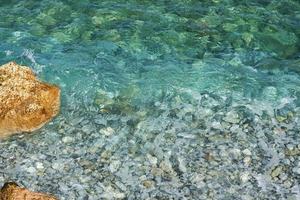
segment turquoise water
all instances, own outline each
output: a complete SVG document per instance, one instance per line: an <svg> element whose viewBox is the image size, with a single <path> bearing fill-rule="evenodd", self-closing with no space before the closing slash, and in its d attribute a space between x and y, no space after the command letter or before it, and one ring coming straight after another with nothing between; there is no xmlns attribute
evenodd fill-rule
<svg viewBox="0 0 300 200"><path fill-rule="evenodd" d="M299 39L299 3L295 1L176 1L170 2L158 1L154 3L150 1L118 1L114 2L106 1L101 2L83 1L74 2L68 1L55 1L51 3L46 1L22 1L14 2L10 1L1 3L1 64L11 60L32 66L42 79L58 84L62 87L64 98L73 95L75 99L70 99L70 104L81 98L89 105L96 90L100 89L110 92L115 92L132 87L136 88L143 101L152 99L160 91L173 91L179 89L188 89L238 95L247 98L264 98L265 93L272 100L295 95L299 96Z"/></svg>
<svg viewBox="0 0 300 200"><path fill-rule="evenodd" d="M182 159L186 157L189 164L182 173L181 180L171 184L172 190L160 196L161 189L157 180L151 191L129 183L119 190L128 198L159 198L228 199L237 198L243 189L233 180L226 182L227 178L236 175L233 170L241 171L238 164L231 168L229 164L220 163L208 165L205 169L209 175L213 167L216 171L228 170L228 174L219 175L220 179L202 181L198 176L196 183L187 181L197 172L204 170L191 165L206 165L204 152L217 149L224 144L228 146L238 144L241 151L246 148L251 150L261 165L254 164L246 167L250 174L268 174L280 163L285 163L286 174L292 185L288 187L283 186L285 179L281 182L273 179L266 188L259 186L259 178L253 175L250 184L244 186L245 196L240 199L274 198L297 198L297 181L299 177L295 171L299 158L295 157L291 164L286 164L284 158L280 157L278 163L265 166L265 162L270 161L270 157L255 151L261 129L268 139L263 140L279 154L289 144L293 147L299 143L300 69L300 3L296 0L250 0L210 0L196 1L192 0L156 1L139 0L99 1L86 0L74 1L67 0L63 1L2 1L0 3L0 64L14 60L20 64L30 66L42 80L59 85L62 90L62 101L61 114L54 121L37 133L19 139L29 145L34 145L43 139L59 146L50 148L62 148L60 141L65 136L77 138L85 141L83 147L79 141L66 145L70 152L83 148L88 148L94 143L94 139L100 137L99 154L106 149L111 149L111 155L124 162L123 169L130 157L136 163L151 152L159 160L173 160L168 158L169 152L179 152ZM76 193L74 188L64 190L54 185L53 172L44 172L45 179L52 183L52 187L44 187L41 175L28 176L16 166L9 173L5 173L6 167L2 164L3 181L11 179L18 180L24 178L23 185L56 194L63 199L70 195L75 199L82 199L87 196L95 199L111 189L96 176L82 175L90 180L103 183L102 192L98 191L91 186L85 186L91 192ZM257 120L263 120L265 112L269 115L266 121L254 125L253 130L242 131L247 140L242 142L238 139L232 139L221 142L217 139L209 139L211 132L223 137L225 132L234 133L237 128L231 124L245 125L240 121L229 120L230 127L221 123L217 129L214 124L231 110L243 106L251 110L252 115L259 116ZM61 174L67 185L75 182L84 187L84 183L68 179L73 173L61 170ZM99 131L110 126L115 132L100 136L103 132ZM15 164L34 159L24 157L20 154ZM274 134L275 126L286 133L281 136ZM58 160L66 158L60 152L53 152ZM206 120L206 116L210 116L205 126L214 128L203 128L200 121ZM121 177L113 170L107 177ZM152 145L161 141L161 149L157 150ZM203 183L203 188L193 188L193 184ZM12 144L4 142L2 148L8 148ZM100 168L107 169L106 165L99 161ZM19 147L15 147L17 152L27 152ZM18 146L18 137L11 139ZM279 136L285 143L278 144ZM105 176L104 172L96 170L101 176ZM88 152L82 152L77 155L85 156ZM248 118L243 114L239 114L239 118ZM196 140L193 134L202 135ZM116 180L112 178L111 183L116 184ZM103 119L109 122L100 124ZM261 166L261 171L254 165ZM135 191L144 195L138 196ZM168 129L171 133L163 133ZM214 130L220 129L219 133ZM42 158L48 159L47 155Z"/></svg>

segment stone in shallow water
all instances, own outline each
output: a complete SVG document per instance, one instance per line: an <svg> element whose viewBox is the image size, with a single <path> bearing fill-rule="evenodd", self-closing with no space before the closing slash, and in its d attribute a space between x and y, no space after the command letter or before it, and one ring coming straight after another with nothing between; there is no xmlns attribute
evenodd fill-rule
<svg viewBox="0 0 300 200"><path fill-rule="evenodd" d="M246 183L250 178L249 173L248 172L244 172L240 174L240 179L242 183Z"/></svg>
<svg viewBox="0 0 300 200"><path fill-rule="evenodd" d="M118 171L119 167L120 169L121 163L119 160L114 160L116 161L112 161L112 162L109 167L109 168L111 172L112 173L116 173L114 172Z"/></svg>
<svg viewBox="0 0 300 200"><path fill-rule="evenodd" d="M235 124L235 123L239 123L240 122L240 118L237 112L233 111L229 111L226 115L223 120L227 122Z"/></svg>
<svg viewBox="0 0 300 200"><path fill-rule="evenodd" d="M247 156L251 156L252 154L250 150L248 149L244 149L242 152L243 154Z"/></svg>
<svg viewBox="0 0 300 200"><path fill-rule="evenodd" d="M29 167L27 170L28 173L35 174L36 173L36 169L33 167Z"/></svg>
<svg viewBox="0 0 300 200"><path fill-rule="evenodd" d="M155 182L151 180L146 180L142 182L142 183L145 188L153 188L155 186Z"/></svg>
<svg viewBox="0 0 300 200"><path fill-rule="evenodd" d="M10 182L5 184L4 184L0 192L0 199L7 200L57 200L57 198L53 196L41 193L33 192L28 190L24 188L19 187L16 183Z"/></svg>
<svg viewBox="0 0 300 200"><path fill-rule="evenodd" d="M272 178L274 178L278 176L282 173L283 169L283 167L281 166L277 166L279 167L274 168L271 173Z"/></svg>
<svg viewBox="0 0 300 200"><path fill-rule="evenodd" d="M10 62L0 67L0 138L3 137L22 132L30 132L40 128L58 114L60 105L60 90L58 87L44 83L36 79L35 75L31 69L27 67L19 65L13 62Z"/></svg>
<svg viewBox="0 0 300 200"><path fill-rule="evenodd" d="M63 143L72 143L74 140L75 139L69 136L66 136L62 138Z"/></svg>
<svg viewBox="0 0 300 200"><path fill-rule="evenodd" d="M147 156L148 160L152 166L156 166L158 162L157 158L156 157L149 154L145 155Z"/></svg>
<svg viewBox="0 0 300 200"><path fill-rule="evenodd" d="M114 129L110 128L112 127L106 127L108 128L104 128L100 130L100 133L106 135L104 136L109 136L115 133Z"/></svg>

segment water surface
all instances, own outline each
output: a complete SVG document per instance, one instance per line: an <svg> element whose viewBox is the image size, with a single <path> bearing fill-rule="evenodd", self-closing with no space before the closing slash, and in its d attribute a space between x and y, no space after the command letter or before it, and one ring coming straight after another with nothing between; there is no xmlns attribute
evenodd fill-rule
<svg viewBox="0 0 300 200"><path fill-rule="evenodd" d="M192 0L156 1L139 0L99 1L88 0L74 1L38 1L29 0L25 1L0 1L0 63L5 63L12 60L31 67L42 80L59 85L62 90L62 101L61 114L50 124L33 134L16 136L0 143L0 183L13 179L30 188L55 194L62 199L97 199L101 198L161 199L298 199L299 195L300 162L299 158L300 54L300 3L295 0L267 0L259 1L211 0L196 1Z"/></svg>

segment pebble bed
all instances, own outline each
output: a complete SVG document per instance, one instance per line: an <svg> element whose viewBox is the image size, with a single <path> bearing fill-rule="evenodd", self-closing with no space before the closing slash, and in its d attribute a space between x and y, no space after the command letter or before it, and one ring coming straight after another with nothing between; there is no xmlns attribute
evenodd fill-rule
<svg viewBox="0 0 300 200"><path fill-rule="evenodd" d="M300 199L299 181L300 175L300 139L299 135L300 109L292 106L293 102L283 99L281 104L273 109L258 102L244 100L242 104L233 103L229 98L221 97L207 93L197 94L190 94L189 102L185 102L178 96L166 102L156 102L146 116L146 110L139 110L133 115L98 114L100 112L75 112L70 120L61 115L42 130L32 134L15 136L0 143L1 155L0 183L13 180L33 190L47 192L57 195L61 199L197 199Z"/></svg>

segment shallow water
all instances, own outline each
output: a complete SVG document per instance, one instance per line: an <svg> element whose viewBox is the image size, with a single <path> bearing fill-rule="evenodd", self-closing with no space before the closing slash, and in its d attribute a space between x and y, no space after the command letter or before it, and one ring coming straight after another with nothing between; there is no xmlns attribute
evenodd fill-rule
<svg viewBox="0 0 300 200"><path fill-rule="evenodd" d="M300 195L299 185L300 171L299 120L300 90L300 3L295 0L236 1L232 0L195 1L191 0L161 1L132 0L128 1L38 1L29 0L25 1L0 1L0 64L13 60L33 68L42 80L59 85L62 90L62 106L60 115L44 128L32 134L15 136L0 143L0 184L12 179L31 189L53 193L62 199L97 199L101 198L162 199L298 199Z"/></svg>

